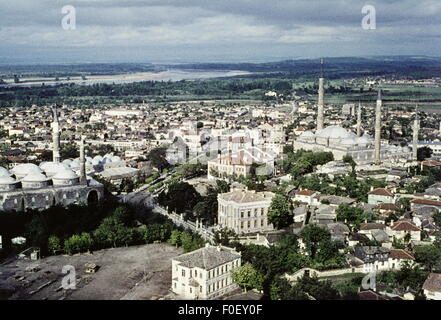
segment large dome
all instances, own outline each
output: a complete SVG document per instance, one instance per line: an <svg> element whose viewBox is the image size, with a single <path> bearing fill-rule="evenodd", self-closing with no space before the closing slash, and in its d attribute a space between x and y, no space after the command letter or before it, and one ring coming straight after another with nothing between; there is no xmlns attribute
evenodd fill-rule
<svg viewBox="0 0 441 320"><path fill-rule="evenodd" d="M357 145L357 141L353 138L346 138L341 141L341 143L342 145L349 146Z"/></svg>
<svg viewBox="0 0 441 320"><path fill-rule="evenodd" d="M29 163L25 164L22 164L18 165L12 169L11 170L12 173L16 175L25 176L31 173L40 173L43 171L37 165Z"/></svg>
<svg viewBox="0 0 441 320"><path fill-rule="evenodd" d="M341 126L333 125L334 126L329 126L321 130L317 131L316 136L320 138L341 139L352 138L356 135L350 132L349 132Z"/></svg>
<svg viewBox="0 0 441 320"><path fill-rule="evenodd" d="M368 135L366 134L361 137L357 138L357 142L360 144L365 145L371 144L372 142L372 138Z"/></svg>

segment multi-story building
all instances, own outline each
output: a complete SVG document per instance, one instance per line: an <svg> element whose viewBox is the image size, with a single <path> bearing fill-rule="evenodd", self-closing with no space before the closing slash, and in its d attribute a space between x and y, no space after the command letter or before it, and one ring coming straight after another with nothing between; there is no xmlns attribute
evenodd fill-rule
<svg viewBox="0 0 441 320"><path fill-rule="evenodd" d="M244 190L236 190L231 192L220 194L218 196L218 225L222 228L227 228L233 230L238 234L244 234L268 231L273 230L272 224L268 222L268 211L275 193L267 192L260 192Z"/></svg>
<svg viewBox="0 0 441 320"><path fill-rule="evenodd" d="M233 249L222 246L212 246L207 244L204 248L199 249L179 256L172 260L172 291L184 299L213 299L228 294L239 287L232 281L232 272L241 266L241 254Z"/></svg>

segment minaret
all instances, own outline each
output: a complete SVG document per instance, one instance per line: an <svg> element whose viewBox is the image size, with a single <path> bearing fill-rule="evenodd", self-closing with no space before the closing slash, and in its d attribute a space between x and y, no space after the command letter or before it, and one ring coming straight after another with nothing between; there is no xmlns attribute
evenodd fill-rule
<svg viewBox="0 0 441 320"><path fill-rule="evenodd" d="M416 161L417 161L417 149L419 130L420 128L418 110L418 106L416 106L415 117L413 129L413 146L412 144L413 160Z"/></svg>
<svg viewBox="0 0 441 320"><path fill-rule="evenodd" d="M379 89L378 94L378 96L376 104L375 127L375 155L374 160L376 165L380 164L381 160L380 156L381 140L381 116L382 100L382 96L381 89Z"/></svg>
<svg viewBox="0 0 441 320"><path fill-rule="evenodd" d="M357 115L357 137L361 137L362 133L361 130L362 114L361 103L359 102L358 110Z"/></svg>
<svg viewBox="0 0 441 320"><path fill-rule="evenodd" d="M317 130L319 130L323 129L324 125L324 92L325 94L324 85L324 81L325 81L324 77L323 62L323 58L321 61L321 74L319 80L318 102L317 121Z"/></svg>
<svg viewBox="0 0 441 320"><path fill-rule="evenodd" d="M87 184L86 167L85 147L85 137L82 136L81 138L80 145L80 184L85 185Z"/></svg>
<svg viewBox="0 0 441 320"><path fill-rule="evenodd" d="M60 150L60 129L58 117L57 108L55 105L52 109L53 113L53 121L51 125L52 129L53 150L53 162L55 163L59 163L61 159Z"/></svg>

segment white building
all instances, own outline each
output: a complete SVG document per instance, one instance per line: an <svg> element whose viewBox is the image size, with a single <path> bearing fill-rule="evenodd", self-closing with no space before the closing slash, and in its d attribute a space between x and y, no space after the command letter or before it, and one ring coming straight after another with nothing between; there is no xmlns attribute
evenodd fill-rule
<svg viewBox="0 0 441 320"><path fill-rule="evenodd" d="M237 234L245 234L269 231L274 229L271 223L268 222L267 214L272 200L274 196L274 193L268 192L261 192L242 190L236 190L231 192L220 194L218 196L218 225L222 228L232 229Z"/></svg>
<svg viewBox="0 0 441 320"><path fill-rule="evenodd" d="M441 274L433 273L431 273L426 280L423 285L424 294L428 300L441 300Z"/></svg>
<svg viewBox="0 0 441 320"><path fill-rule="evenodd" d="M206 247L184 254L172 260L172 291L184 299L213 299L225 295L238 288L232 279L232 271L241 266L241 254L233 249L222 246L212 246L207 244Z"/></svg>

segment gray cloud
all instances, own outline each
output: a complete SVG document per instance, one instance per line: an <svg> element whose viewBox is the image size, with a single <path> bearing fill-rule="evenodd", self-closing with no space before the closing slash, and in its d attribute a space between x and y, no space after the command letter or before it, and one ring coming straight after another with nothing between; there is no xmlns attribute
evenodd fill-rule
<svg viewBox="0 0 441 320"><path fill-rule="evenodd" d="M369 1L377 9L377 30L364 31L360 25L362 17L361 8L368 3L363 0L155 0L62 0L24 0L7 2L3 0L0 6L0 58L31 59L29 51L34 52L36 60L39 56L49 61L59 59L60 54L68 59L91 60L168 60L185 59L190 60L231 59L252 60L256 59L310 56L393 54L417 54L438 55L441 20L441 0L395 0ZM61 8L68 4L77 8L77 30L67 32L61 28Z"/></svg>

